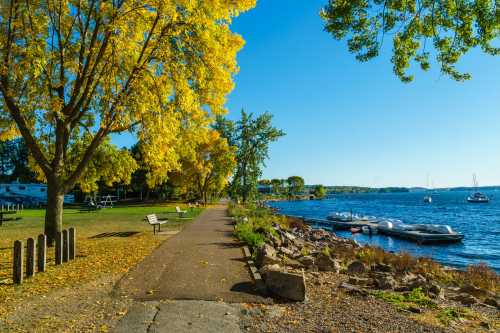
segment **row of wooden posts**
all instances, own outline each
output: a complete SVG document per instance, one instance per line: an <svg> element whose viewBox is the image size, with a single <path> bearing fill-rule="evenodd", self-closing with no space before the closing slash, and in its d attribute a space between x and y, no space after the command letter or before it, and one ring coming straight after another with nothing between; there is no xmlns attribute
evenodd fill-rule
<svg viewBox="0 0 500 333"><path fill-rule="evenodd" d="M47 257L47 236L43 234L40 234L37 239L29 238L26 244L26 263L24 266L24 246L23 242L18 240L14 242L13 269L13 280L15 284L23 284L24 274L23 270L26 266L26 277L29 278L34 276L36 272L40 273L46 271ZM73 227L58 233L55 240L55 265L60 265L65 262L75 259L76 253L76 231Z"/></svg>

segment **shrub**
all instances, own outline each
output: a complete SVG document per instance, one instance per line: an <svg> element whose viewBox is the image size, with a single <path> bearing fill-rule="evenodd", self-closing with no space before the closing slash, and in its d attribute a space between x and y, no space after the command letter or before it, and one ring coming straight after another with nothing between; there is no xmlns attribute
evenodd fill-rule
<svg viewBox="0 0 500 333"><path fill-rule="evenodd" d="M469 309L464 308L446 308L439 312L436 316L439 321L445 325L449 325L451 321L459 320L461 319L470 317L471 314Z"/></svg>
<svg viewBox="0 0 500 333"><path fill-rule="evenodd" d="M252 223L238 223L235 228L235 233L236 237L244 242L253 249L259 246L265 242L265 237L261 234L254 231Z"/></svg>
<svg viewBox="0 0 500 333"><path fill-rule="evenodd" d="M465 284L471 284L477 287L489 290L495 292L500 292L500 276L496 272L491 269L484 263L480 263L476 265L472 265L468 266L465 272L457 272L455 273L457 280Z"/></svg>
<svg viewBox="0 0 500 333"><path fill-rule="evenodd" d="M410 293L404 294L394 292L378 291L371 292L372 295L389 303L392 304L399 309L408 309L410 306L415 305L428 308L436 308L436 303L430 298L423 293L421 288L414 288Z"/></svg>
<svg viewBox="0 0 500 333"><path fill-rule="evenodd" d="M402 253L394 255L391 256L389 260L390 262L396 270L396 271L400 272L404 272L412 270L416 265L417 261L415 257L410 254L406 252L402 252Z"/></svg>
<svg viewBox="0 0 500 333"><path fill-rule="evenodd" d="M429 258L422 257L417 259L417 263L414 270L416 274L421 274L428 278L447 284L453 282L453 274L450 272L445 270L442 265Z"/></svg>
<svg viewBox="0 0 500 333"><path fill-rule="evenodd" d="M330 257L330 255L331 257L330 248L326 246L324 247L323 247L321 251L324 255Z"/></svg>

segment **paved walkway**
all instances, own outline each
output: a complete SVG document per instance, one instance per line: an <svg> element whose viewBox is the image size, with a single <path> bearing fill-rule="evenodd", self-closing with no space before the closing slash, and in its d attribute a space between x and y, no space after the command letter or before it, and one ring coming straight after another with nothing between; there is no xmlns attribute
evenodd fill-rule
<svg viewBox="0 0 500 333"><path fill-rule="evenodd" d="M118 294L127 295L139 301L175 300L192 300L223 301L227 303L269 303L257 293L243 257L241 246L232 236L233 226L226 213L227 207L222 205L215 208L206 209L197 219L188 225L179 233L165 242L140 264L123 278L117 286Z"/></svg>

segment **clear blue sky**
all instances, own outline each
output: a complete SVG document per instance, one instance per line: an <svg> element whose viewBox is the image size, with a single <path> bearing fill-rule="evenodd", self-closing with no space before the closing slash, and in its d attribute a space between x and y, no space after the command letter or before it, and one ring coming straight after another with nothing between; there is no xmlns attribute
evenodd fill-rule
<svg viewBox="0 0 500 333"><path fill-rule="evenodd" d="M318 13L327 0L260 0L255 9L234 20L233 29L244 37L246 44L238 57L240 72L236 78L236 88L229 97L230 118L236 119L241 108L254 113L269 111L275 116L274 124L288 134L271 146L270 157L264 173L264 178L283 178L293 175L303 176L308 184L383 186L425 186L428 173L436 187L471 185L473 172L477 173L481 185L500 184L500 57L485 56L475 51L463 58L459 68L468 68L474 79L465 83L458 83L440 74L436 68L426 73L416 70L416 80L410 84L403 84L392 73L390 41L386 41L387 48L379 58L367 63L356 62L353 55L348 53L345 42L337 42L326 33ZM127 140L114 140L119 143Z"/></svg>

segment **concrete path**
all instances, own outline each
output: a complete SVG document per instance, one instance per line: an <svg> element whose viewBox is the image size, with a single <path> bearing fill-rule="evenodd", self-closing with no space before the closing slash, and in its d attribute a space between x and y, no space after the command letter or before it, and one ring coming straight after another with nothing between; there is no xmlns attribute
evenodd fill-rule
<svg viewBox="0 0 500 333"><path fill-rule="evenodd" d="M234 304L230 304L208 301L191 301L160 301L138 302L130 309L128 313L119 323L113 332L122 333L191 333L195 332L212 333L236 333L241 332L240 328L241 306Z"/></svg>
<svg viewBox="0 0 500 333"><path fill-rule="evenodd" d="M123 277L116 287L118 295L130 297L136 301L126 315L115 328L113 332L142 332L146 333L161 332L204 332L231 333L240 331L241 303L271 303L270 299L263 298L256 290L244 259L241 244L233 237L233 227L231 219L227 217L227 206L220 206L206 210L194 221L188 225L180 232L165 242L135 268Z"/></svg>
<svg viewBox="0 0 500 333"><path fill-rule="evenodd" d="M122 279L116 287L119 294L128 296L140 301L151 300L198 300L221 301L232 303L268 303L268 300L260 296L256 290L243 256L241 245L233 236L233 226L230 219L227 215L227 207L222 205L217 207L207 209L179 233L165 242L148 257Z"/></svg>

